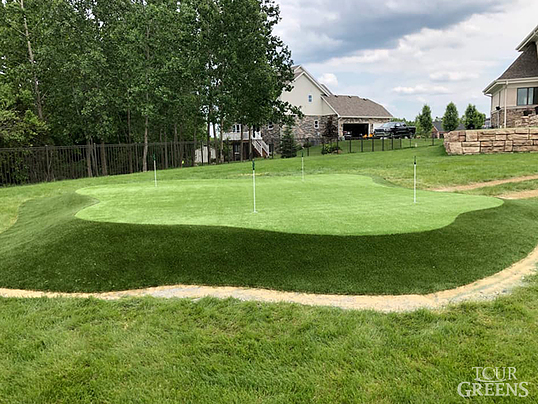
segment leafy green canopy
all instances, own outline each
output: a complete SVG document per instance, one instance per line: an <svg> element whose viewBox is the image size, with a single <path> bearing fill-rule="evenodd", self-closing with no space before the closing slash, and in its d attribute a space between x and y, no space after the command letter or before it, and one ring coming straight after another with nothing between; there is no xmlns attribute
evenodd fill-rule
<svg viewBox="0 0 538 404"><path fill-rule="evenodd" d="M478 111L475 105L469 104L465 112L463 119L464 124L466 129L481 129L485 122L486 116Z"/></svg>
<svg viewBox="0 0 538 404"><path fill-rule="evenodd" d="M433 124L431 112L431 108L427 105L424 106L420 115L416 118L418 129L420 135L426 135L426 136L430 134L433 128Z"/></svg>
<svg viewBox="0 0 538 404"><path fill-rule="evenodd" d="M448 104L442 121L444 130L449 132L457 129L460 123L459 114L456 105L452 102Z"/></svg>
<svg viewBox="0 0 538 404"><path fill-rule="evenodd" d="M210 122L225 126L237 121L252 126L287 116L292 107L278 100L279 94L288 87L293 76L290 51L272 31L279 19L279 9L273 0L8 0L0 3L0 115L1 126L0 146L81 143L88 141L119 142L166 140L166 135L185 140L202 137Z"/></svg>

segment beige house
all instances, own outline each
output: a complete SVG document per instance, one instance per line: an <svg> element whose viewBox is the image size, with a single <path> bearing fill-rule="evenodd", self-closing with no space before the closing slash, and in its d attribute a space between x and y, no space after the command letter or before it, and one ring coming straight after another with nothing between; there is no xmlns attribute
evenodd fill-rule
<svg viewBox="0 0 538 404"><path fill-rule="evenodd" d="M289 92L284 92L281 96L282 100L300 108L304 116L301 120L297 119L292 129L297 141L303 143L308 140L312 143L320 143L328 124L332 124L337 129L339 138L347 135L358 138L373 133L374 129L386 122L390 121L392 116L383 106L371 100L356 96L340 95L334 95L328 87L320 83L302 66L294 66L294 74L293 89ZM267 143L278 144L283 130L279 125L270 124L262 129L262 136Z"/></svg>
<svg viewBox="0 0 538 404"><path fill-rule="evenodd" d="M373 133L374 129L386 122L390 121L392 116L383 106L368 99L355 96L339 95L334 95L327 86L320 83L305 69L301 66L294 66L294 79L292 83L292 90L281 95L280 99L300 108L305 117L296 120L292 130L296 139L300 143L305 143L307 140L315 144L320 142L328 124L332 124L337 129L339 138L347 135L358 138ZM253 146L255 154L266 157L266 149L270 154L278 147L283 131L282 126L277 123L269 123L254 133L255 144ZM240 125L235 125L230 132L223 134L224 139L234 140L234 152L237 153L239 149L237 143L248 141L249 136L246 127L241 135Z"/></svg>
<svg viewBox="0 0 538 404"><path fill-rule="evenodd" d="M491 127L496 128L510 128L524 126L538 126L538 25L521 43L517 48L521 55L498 79L493 82L484 90L484 94L491 97Z"/></svg>

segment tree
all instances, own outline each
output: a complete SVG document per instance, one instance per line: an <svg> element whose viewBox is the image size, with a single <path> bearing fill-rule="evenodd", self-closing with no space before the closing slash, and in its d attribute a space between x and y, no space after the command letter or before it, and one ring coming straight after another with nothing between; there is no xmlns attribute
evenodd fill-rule
<svg viewBox="0 0 538 404"><path fill-rule="evenodd" d="M478 111L475 105L469 104L466 110L463 118L463 122L466 129L481 129L485 122L486 116Z"/></svg>
<svg viewBox="0 0 538 404"><path fill-rule="evenodd" d="M421 113L417 118L417 123L419 127L421 135L426 135L426 136L430 134L433 128L433 124L431 112L431 108L427 105L424 105L424 106Z"/></svg>
<svg viewBox="0 0 538 404"><path fill-rule="evenodd" d="M297 156L298 146L296 142L290 125L286 125L281 141L280 147L281 153L281 158L293 158Z"/></svg>
<svg viewBox="0 0 538 404"><path fill-rule="evenodd" d="M459 115L456 105L452 102L447 105L445 113L442 120L444 130L450 132L456 130L460 124Z"/></svg>
<svg viewBox="0 0 538 404"><path fill-rule="evenodd" d="M334 120L332 116L331 115L328 119L323 135L328 141L332 141L334 139L338 136L338 130L334 122Z"/></svg>

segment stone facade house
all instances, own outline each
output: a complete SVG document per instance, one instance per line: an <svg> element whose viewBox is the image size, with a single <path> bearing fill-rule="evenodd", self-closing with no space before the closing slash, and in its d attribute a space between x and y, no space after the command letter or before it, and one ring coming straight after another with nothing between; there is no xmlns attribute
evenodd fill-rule
<svg viewBox="0 0 538 404"><path fill-rule="evenodd" d="M434 121L433 123L432 134L434 138L438 139L442 139L445 135L449 133L450 132L444 129L442 121ZM465 129L464 125L460 123L457 129L456 130L458 131L465 130Z"/></svg>
<svg viewBox="0 0 538 404"><path fill-rule="evenodd" d="M494 81L484 90L484 94L491 97L491 128L508 128L538 126L538 25L520 44L516 49L521 53L518 58L498 79Z"/></svg>
<svg viewBox="0 0 538 404"><path fill-rule="evenodd" d="M292 128L295 138L299 143L304 144L307 140L315 145L321 142L328 124L332 124L337 130L340 138L346 135L357 137L366 136L373 133L374 129L386 122L390 121L392 116L383 106L370 100L356 96L336 95L331 92L328 87L320 83L305 69L301 66L294 66L294 79L292 83L293 89L282 94L280 98L301 109L304 116L301 120L297 118ZM256 155L265 157L265 150L269 150L269 155L278 147L284 129L279 123L269 123L254 134L255 143L254 147ZM246 127L242 136L239 125L235 125L232 131L223 135L224 139L232 140L239 144L243 141L248 141L248 133Z"/></svg>

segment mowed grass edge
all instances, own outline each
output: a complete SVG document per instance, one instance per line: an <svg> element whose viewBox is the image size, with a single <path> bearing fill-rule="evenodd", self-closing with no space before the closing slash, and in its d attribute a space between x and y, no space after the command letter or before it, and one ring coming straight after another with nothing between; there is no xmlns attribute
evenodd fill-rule
<svg viewBox="0 0 538 404"><path fill-rule="evenodd" d="M183 403L275 403L292 402L333 403L337 402L378 403L414 403L423 402L452 403L461 401L456 389L461 382L472 382L476 376L473 366L517 367L517 382L527 382L530 402L536 399L538 348L538 287L535 279L525 288L491 303L463 304L439 312L421 311L405 314L383 314L281 304L244 303L234 300L203 299L196 302L188 300L128 299L115 302L74 299L0 299L0 403L92 403L96 402ZM477 397L473 402L493 402L489 397ZM521 402L513 397L502 397L503 402Z"/></svg>

